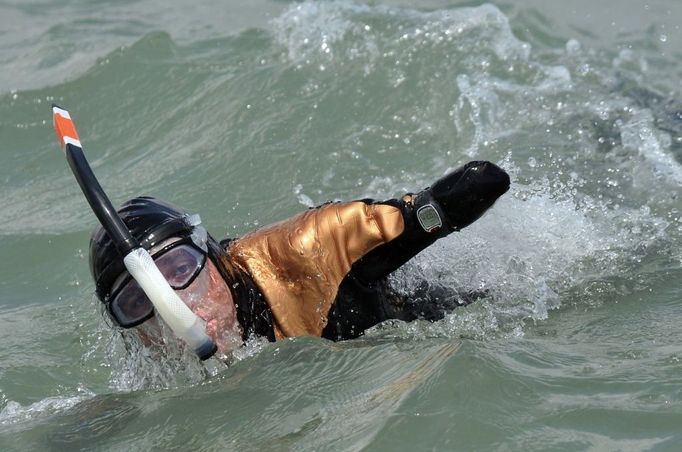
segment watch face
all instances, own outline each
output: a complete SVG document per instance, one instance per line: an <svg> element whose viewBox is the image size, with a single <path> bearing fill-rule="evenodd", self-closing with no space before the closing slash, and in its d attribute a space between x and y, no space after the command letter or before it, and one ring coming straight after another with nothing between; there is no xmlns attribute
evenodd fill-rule
<svg viewBox="0 0 682 452"><path fill-rule="evenodd" d="M421 207L417 211L417 217L419 222L422 227L426 232L430 232L441 227L442 223L441 219L437 211L430 203Z"/></svg>

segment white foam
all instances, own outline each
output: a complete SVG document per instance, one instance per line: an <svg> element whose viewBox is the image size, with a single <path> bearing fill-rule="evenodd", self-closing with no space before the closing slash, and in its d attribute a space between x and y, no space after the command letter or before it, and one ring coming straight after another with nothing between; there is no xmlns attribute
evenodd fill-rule
<svg viewBox="0 0 682 452"><path fill-rule="evenodd" d="M5 407L0 412L0 426L12 425L17 423L21 423L43 416L51 415L68 409L85 400L92 398L95 394L83 389L83 394L74 396L52 397L48 397L44 399L26 406L14 401L8 401Z"/></svg>
<svg viewBox="0 0 682 452"><path fill-rule="evenodd" d="M494 6L489 4L471 8L467 7L442 11L426 12L405 8L395 8L384 6L368 6L346 1L334 2L305 1L289 8L272 21L275 39L286 49L290 60L303 64L319 64L320 59L333 60L336 55L342 55L346 61L364 61L366 71L372 71L376 61L402 53L409 59L409 53L402 50L411 47L445 45L453 52L460 52L464 55L476 52L472 47L491 50L498 59L527 59L530 53L530 45L520 41L514 37L507 17ZM383 27L380 33L369 25L375 18L391 17L397 25Z"/></svg>
<svg viewBox="0 0 682 452"><path fill-rule="evenodd" d="M654 117L649 109L633 109L634 114L626 120L618 120L616 123L620 131L623 148L636 151L650 165L653 172L656 177L669 181L678 187L682 182L682 167L667 150L670 148L671 143L670 136L656 129Z"/></svg>
<svg viewBox="0 0 682 452"><path fill-rule="evenodd" d="M214 357L205 361L200 361L193 352L178 339L163 322L159 320L160 332L156 329L154 341L162 345L157 347L150 347L143 344L136 330L126 330L123 337L119 331L111 331L110 327L104 324L100 325L101 333L92 345L91 356L104 354L103 358L111 369L110 384L111 389L125 392L149 389L162 389L191 386L200 384L208 378L217 376L235 362L254 356L268 343L267 338L259 337L252 337L247 340L244 346L236 350L226 357ZM102 335L108 336L110 340L103 340Z"/></svg>

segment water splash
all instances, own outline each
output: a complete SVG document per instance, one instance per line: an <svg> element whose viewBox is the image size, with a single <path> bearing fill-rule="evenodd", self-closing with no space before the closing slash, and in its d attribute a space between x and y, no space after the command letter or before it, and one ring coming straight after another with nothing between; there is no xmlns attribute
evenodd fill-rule
<svg viewBox="0 0 682 452"><path fill-rule="evenodd" d="M479 303L455 312L436 324L422 323L415 327L404 325L398 327L402 335L483 337L499 334L522 335L525 320L537 321L546 319L550 310L560 307L568 296L576 297L575 292L594 281L621 278L627 280L639 262L660 254L667 246L667 221L655 215L648 209L630 209L620 206L614 209L608 201L577 195L576 188L581 185L579 180L563 186L548 178L526 185L514 182L510 193L502 197L486 216L468 228L436 243L391 277L392 284L403 295L415 297L414 288L423 282L453 288L459 293L484 292L488 295ZM500 164L514 174L520 170L507 161ZM617 293L617 289L607 287L607 292Z"/></svg>
<svg viewBox="0 0 682 452"><path fill-rule="evenodd" d="M494 6L489 4L471 8L460 8L430 13L411 9L361 5L353 2L327 2L306 1L290 8L273 21L275 39L285 48L289 59L302 64L317 64L321 61L331 62L335 58L352 61L359 60L365 63L364 70L369 71L376 69L374 63L403 53L401 48L445 46L464 53L473 46L502 60L527 59L531 46L516 39L512 33L507 17ZM417 56L410 52L407 56L411 59ZM386 17L392 18L389 24L385 22Z"/></svg>
<svg viewBox="0 0 682 452"><path fill-rule="evenodd" d="M154 345L149 345L142 341L136 330L122 331L116 328L113 332L110 325L101 325L101 331L109 337L108 341L96 341L91 348L91 354L98 355L101 349L111 371L110 387L117 391L133 391L147 389L176 388L197 385L223 372L235 363L259 353L263 346L268 343L267 339L254 337L248 339L243 347L236 350L228 356L217 356L205 361L200 361L192 350L188 349L160 319L159 321L161 331L154 339Z"/></svg>
<svg viewBox="0 0 682 452"><path fill-rule="evenodd" d="M38 418L45 417L64 411L72 407L85 400L92 398L95 394L83 388L82 393L74 396L52 397L48 397L27 406L23 406L17 402L9 400L0 413L0 425L3 429L15 424L21 424Z"/></svg>

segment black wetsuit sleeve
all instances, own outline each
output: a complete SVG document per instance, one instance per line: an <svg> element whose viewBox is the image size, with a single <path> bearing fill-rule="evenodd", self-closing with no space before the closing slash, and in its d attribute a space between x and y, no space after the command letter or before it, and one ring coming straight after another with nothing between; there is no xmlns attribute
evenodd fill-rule
<svg viewBox="0 0 682 452"><path fill-rule="evenodd" d="M405 229L401 235L387 243L376 248L356 262L351 269L351 276L366 285L383 278L398 268L438 239L474 223L503 194L509 189L510 179L506 172L492 163L483 161L472 161L438 179L429 187L414 195L407 195L400 199L389 200L382 203L394 206L400 209L403 216ZM371 199L364 202L375 203Z"/></svg>
<svg viewBox="0 0 682 452"><path fill-rule="evenodd" d="M322 337L333 340L349 339L359 336L367 329L387 319L413 320L420 317L430 318L424 310L394 293L389 287L386 277L413 257L445 234L443 233L428 233L420 225L416 217L415 209L412 204L401 199L394 199L382 202L366 199L361 201L370 204L382 204L400 208L404 221L404 230L398 237L375 248L355 262L346 276L340 284L336 300L328 314L328 322L322 333Z"/></svg>
<svg viewBox="0 0 682 452"><path fill-rule="evenodd" d="M382 204L396 207L401 210L404 222L404 230L399 236L389 242L379 246L371 251L353 264L348 275L364 286L371 287L375 282L384 278L404 264L438 239L450 233L450 230L443 230L437 233L427 232L422 228L417 219L415 209L412 204L400 199L394 199L381 202L366 199L362 202L370 204Z"/></svg>
<svg viewBox="0 0 682 452"><path fill-rule="evenodd" d="M382 204L392 206L400 210L404 223L404 229L399 235L388 242L378 246L354 262L350 270L339 286L337 297L328 315L328 323L321 336L334 340L356 337L368 328L387 319L413 320L418 318L432 320L442 318L443 313L485 296L484 292L462 292L427 281L421 283L408 295L402 295L391 289L386 277L440 238L468 226L478 219L503 194L509 189L510 179L506 172L492 163L483 161L474 161L466 164L440 178L429 187L413 195L409 194L402 198L379 202L369 199L361 200L368 204Z"/></svg>

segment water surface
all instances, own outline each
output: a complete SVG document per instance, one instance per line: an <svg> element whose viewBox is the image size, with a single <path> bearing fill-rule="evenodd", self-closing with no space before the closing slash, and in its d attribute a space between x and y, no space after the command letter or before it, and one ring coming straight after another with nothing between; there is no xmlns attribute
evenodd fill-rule
<svg viewBox="0 0 682 452"><path fill-rule="evenodd" d="M515 2L402 1L360 2L207 1L190 8L180 2L7 2L0 2L0 135L4 141L0 171L0 341L0 450L140 450L174 448L193 450L625 450L678 450L682 442L681 220L682 128L680 5L675 1L577 2L562 6L534 0ZM148 355L127 356L120 338L102 318L87 266L87 240L96 223L58 149L51 126L50 103L56 102L72 111L93 168L115 204L140 194L153 194L199 213L214 237L233 237L329 200L386 199L423 188L447 171L473 158L498 162L512 174L512 188L481 221L433 246L392 277L392 284L408 295L421 280L465 290L486 290L488 297L437 322L385 323L360 339L339 343L304 337L276 343L250 342L229 367L212 359L204 367L186 354L153 366Z"/></svg>

